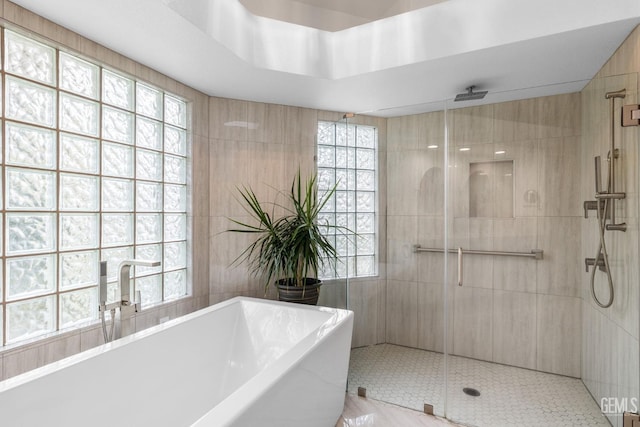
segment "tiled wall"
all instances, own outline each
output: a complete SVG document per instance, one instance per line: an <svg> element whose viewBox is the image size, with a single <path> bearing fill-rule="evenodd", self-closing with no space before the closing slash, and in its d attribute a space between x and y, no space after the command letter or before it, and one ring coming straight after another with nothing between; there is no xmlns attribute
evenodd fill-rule
<svg viewBox="0 0 640 427"><path fill-rule="evenodd" d="M455 257L451 258L449 273L449 349L453 354L576 377L580 376L580 330L581 326L580 247L581 203L579 199L581 146L580 93L451 110L447 118L450 146L450 247L504 251L528 251L535 248L544 249L544 260L466 255L464 259L464 287L456 284ZM425 247L443 247L443 112L388 119L388 247L387 342L443 352L443 258L442 254L414 253L411 247L417 243ZM513 209L513 217L469 217L469 177L470 163L513 160ZM428 149L428 145L439 145L438 149ZM489 193L499 198L499 190Z"/></svg>
<svg viewBox="0 0 640 427"><path fill-rule="evenodd" d="M616 164L616 191L626 192L626 198L616 204L616 222L627 222L628 228L626 232L606 231L606 240L614 284L615 296L612 307L604 309L597 306L591 296L589 275L582 273L582 311L583 315L582 342L582 380L598 402L602 398L617 397L621 403L625 399L640 398L640 340L640 300L639 245L638 222L639 160L640 127L621 128L620 124L620 109L622 105L639 103L638 91L640 70L640 28L636 29L582 92L583 140L582 166L584 179L580 188L581 200L594 200L594 156L600 155L602 159L602 185L604 189L607 184L606 174L608 170L607 156L610 140L610 101L603 98L606 92L626 89L626 98L615 100L615 142L620 154ZM590 219L581 221L582 238L583 242L581 260L587 257L595 257L599 240L598 227L594 212L590 212ZM596 290L601 300L607 301L609 295L605 274L598 271L595 282ZM622 426L622 416L608 416L613 426Z"/></svg>
<svg viewBox="0 0 640 427"><path fill-rule="evenodd" d="M247 215L241 204L236 201L238 186L251 186L261 200L273 200L278 189L287 191L299 167L303 175L315 172L315 141L318 121L341 121L342 114L278 105L211 97L209 105L209 132L210 144L209 195L210 205L209 252L210 258L209 295L211 304L239 295L265 297L262 283L248 274L245 266L233 267L232 263L248 244L250 237L235 233L224 233L233 225L228 218L247 220ZM368 345L384 341L384 270L382 267L378 278L351 280L349 284L350 308L356 313L353 340L353 346ZM386 120L357 115L353 123L378 126L381 173L379 181L381 198L380 206L384 208L384 174L386 138ZM345 281L328 282L321 288L321 300L325 305L344 306L346 298ZM380 247L381 259L384 264L385 240L382 236ZM385 229L384 215L382 211L380 229L383 234ZM274 298L272 286L266 297Z"/></svg>
<svg viewBox="0 0 640 427"><path fill-rule="evenodd" d="M208 292L209 261L208 250L209 202L208 198L209 190L208 172L209 168L208 111L209 106L207 96L146 67L40 17L8 1L0 1L0 15L9 26L13 25L31 32L113 68L129 74L191 101L191 112L193 128L192 139L193 160L192 165L192 210L189 214L189 222L192 235L192 296L154 308L150 308L136 315L134 320L136 330L141 330L159 323L161 319L177 317L208 305L209 301ZM101 327L92 326L56 335L50 338L0 351L0 380L5 379L103 343Z"/></svg>

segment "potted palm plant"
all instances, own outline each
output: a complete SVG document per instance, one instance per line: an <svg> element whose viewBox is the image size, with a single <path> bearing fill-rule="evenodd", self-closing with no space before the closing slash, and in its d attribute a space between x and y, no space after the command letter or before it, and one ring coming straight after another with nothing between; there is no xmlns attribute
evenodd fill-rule
<svg viewBox="0 0 640 427"><path fill-rule="evenodd" d="M317 175L312 175L303 184L299 170L288 193L279 192L286 200L281 203L276 202L264 203L259 201L251 187L239 187L240 201L253 220L246 222L230 219L241 228L226 230L232 232L255 234L256 239L235 259L234 264L246 262L252 275L263 278L265 294L272 283L277 286L279 300L309 304L317 304L321 282L317 276L327 263L335 262L337 253L332 243L322 232L322 227L335 228L343 228L327 224L319 224L319 214L328 201L335 192L335 186L319 199L317 188ZM284 214L276 218L274 212L276 208L284 209Z"/></svg>

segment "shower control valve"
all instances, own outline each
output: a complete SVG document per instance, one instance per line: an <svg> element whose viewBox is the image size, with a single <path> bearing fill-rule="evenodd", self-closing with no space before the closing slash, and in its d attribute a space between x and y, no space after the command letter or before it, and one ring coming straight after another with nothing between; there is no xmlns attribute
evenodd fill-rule
<svg viewBox="0 0 640 427"><path fill-rule="evenodd" d="M606 271L606 265L604 260L601 256L597 258L597 263L595 258L585 258L585 271L588 272L589 270L589 266L593 266L597 265L600 270L602 271Z"/></svg>
<svg viewBox="0 0 640 427"><path fill-rule="evenodd" d="M600 219L604 216L605 212L605 205L604 203L600 203L599 204L597 200L590 200L588 201L584 201L583 205L584 213L584 219L588 218L588 212L592 210L595 211L600 210L599 215ZM608 219L608 214L607 217Z"/></svg>

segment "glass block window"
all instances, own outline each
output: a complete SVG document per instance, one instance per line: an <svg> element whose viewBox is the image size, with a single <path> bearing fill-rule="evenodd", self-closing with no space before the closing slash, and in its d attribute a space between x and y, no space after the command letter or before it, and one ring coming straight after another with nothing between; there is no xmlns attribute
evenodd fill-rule
<svg viewBox="0 0 640 427"><path fill-rule="evenodd" d="M61 330L85 325L98 319L99 261L108 261L109 303L119 298L116 269L122 260L132 258L163 261L161 267L132 269L134 289L141 292L143 308L187 295L189 288L187 281L187 204L190 145L186 102L153 86L13 31L0 28L3 46L0 93L4 107L0 112L0 192L0 345L12 344Z"/></svg>
<svg viewBox="0 0 640 427"><path fill-rule="evenodd" d="M330 122L318 122L317 153L318 187L320 195L336 187L336 191L324 208L319 219L321 224L345 227L348 231L339 228L325 227L325 232L334 243L339 257L336 265L327 267L321 274L324 279L351 277L363 277L377 275L377 257L378 253L377 232L377 131L376 127Z"/></svg>

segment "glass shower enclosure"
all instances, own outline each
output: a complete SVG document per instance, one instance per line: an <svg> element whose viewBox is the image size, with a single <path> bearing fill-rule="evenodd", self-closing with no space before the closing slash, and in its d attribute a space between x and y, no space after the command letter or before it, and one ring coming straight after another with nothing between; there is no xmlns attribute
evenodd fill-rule
<svg viewBox="0 0 640 427"><path fill-rule="evenodd" d="M616 247L613 265L621 293L611 312L596 307L591 298L584 258L592 256L597 243L595 212L584 212L582 203L594 197L593 155L600 153L611 120L619 124L619 115L610 119L605 92L627 88L627 103L637 102L637 75L594 80L583 92L486 104L448 101L420 106L421 113L387 118L386 142L380 146L384 184L381 196L386 208L386 259L380 270L386 277L385 301L386 329L381 345L353 348L348 391L366 393L367 397L439 415L469 425L562 425L565 416L580 419L587 425L608 425L593 397L638 395L637 361L638 295L637 175L638 155L638 130L615 129L620 142L619 188L632 196L616 206L618 219L634 225L624 234L608 235L609 246ZM628 381L622 373L627 359L632 360ZM596 282L596 292L607 291L602 277ZM601 373L616 367L606 378ZM631 340L622 342L621 336L628 334Z"/></svg>

